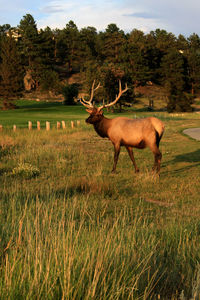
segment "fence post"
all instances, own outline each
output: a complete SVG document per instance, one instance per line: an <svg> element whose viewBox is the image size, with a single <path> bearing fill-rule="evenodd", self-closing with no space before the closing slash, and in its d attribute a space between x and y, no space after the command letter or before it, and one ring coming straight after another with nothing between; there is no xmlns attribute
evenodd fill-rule
<svg viewBox="0 0 200 300"><path fill-rule="evenodd" d="M65 129L66 127L65 121L62 121L62 128Z"/></svg>
<svg viewBox="0 0 200 300"><path fill-rule="evenodd" d="M37 130L40 130L41 129L40 122L41 121L37 121Z"/></svg>
<svg viewBox="0 0 200 300"><path fill-rule="evenodd" d="M3 125L0 125L0 131L4 130L3 129Z"/></svg>
<svg viewBox="0 0 200 300"><path fill-rule="evenodd" d="M50 129L50 122L46 121L46 130L49 131Z"/></svg>
<svg viewBox="0 0 200 300"><path fill-rule="evenodd" d="M32 122L30 120L28 123L28 129L31 130L32 130Z"/></svg>
<svg viewBox="0 0 200 300"><path fill-rule="evenodd" d="M13 125L13 131L15 132L17 128L16 125Z"/></svg>
<svg viewBox="0 0 200 300"><path fill-rule="evenodd" d="M73 130L74 126L74 121L71 121L71 127Z"/></svg>
<svg viewBox="0 0 200 300"><path fill-rule="evenodd" d="M80 122L81 121L77 120L77 126L80 126Z"/></svg>

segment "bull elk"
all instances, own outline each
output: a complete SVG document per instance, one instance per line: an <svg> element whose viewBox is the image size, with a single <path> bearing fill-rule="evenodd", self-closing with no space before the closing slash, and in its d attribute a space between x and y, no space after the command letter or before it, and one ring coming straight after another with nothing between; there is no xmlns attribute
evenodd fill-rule
<svg viewBox="0 0 200 300"><path fill-rule="evenodd" d="M80 100L81 104L88 108L85 110L91 115L86 119L86 123L92 124L97 134L103 138L107 138L111 141L114 146L114 163L113 167L112 172L115 172L121 146L125 146L127 150L131 160L133 163L136 174L139 170L136 164L133 153L133 148L143 149L149 147L154 155L154 163L153 170L159 173L160 171L160 166L162 155L159 149L159 144L163 134L164 130L164 124L158 119L154 117L150 117L138 119L132 119L124 117L117 117L112 119L106 118L103 114L103 108L109 107L113 105L120 99L121 95L125 93L128 90L127 83L123 91L121 85L121 81L119 81L119 92L114 101L105 105L105 104L99 107L95 107L92 103L94 92L96 90L100 87L100 82L95 88L95 80L92 86L90 99L87 101L82 97Z"/></svg>

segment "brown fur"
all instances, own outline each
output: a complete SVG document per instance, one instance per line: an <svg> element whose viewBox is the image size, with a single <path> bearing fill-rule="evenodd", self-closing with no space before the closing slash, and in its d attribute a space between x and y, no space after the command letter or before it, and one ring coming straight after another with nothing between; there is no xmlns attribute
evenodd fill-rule
<svg viewBox="0 0 200 300"><path fill-rule="evenodd" d="M152 152L153 152L155 161L154 162L153 170L156 170L159 174L160 168L160 164L162 155L159 149L159 143L163 134L164 130L164 124L158 119L154 117L150 117L142 119L131 119L124 117L118 117L113 119L109 119L104 116L102 110L96 108L87 109L90 115L86 120L87 123L93 124L94 128L99 135L104 138L106 137L110 139L114 146L114 163L112 172L115 172L121 146L125 146L132 161L136 172L140 171L139 170L135 162L132 148L145 149L143 148L149 147Z"/></svg>

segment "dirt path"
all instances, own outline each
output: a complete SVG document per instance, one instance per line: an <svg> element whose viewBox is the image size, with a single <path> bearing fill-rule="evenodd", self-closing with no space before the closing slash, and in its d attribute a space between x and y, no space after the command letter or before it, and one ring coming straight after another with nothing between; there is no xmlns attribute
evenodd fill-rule
<svg viewBox="0 0 200 300"><path fill-rule="evenodd" d="M190 128L192 129L187 129L182 132L187 135L188 135L194 139L198 140L199 142L200 140L200 128Z"/></svg>

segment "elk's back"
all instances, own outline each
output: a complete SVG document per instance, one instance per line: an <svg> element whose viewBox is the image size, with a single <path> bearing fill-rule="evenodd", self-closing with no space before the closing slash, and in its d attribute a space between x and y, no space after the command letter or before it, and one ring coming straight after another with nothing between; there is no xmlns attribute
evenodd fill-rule
<svg viewBox="0 0 200 300"><path fill-rule="evenodd" d="M119 117L113 119L110 127L108 131L108 136L111 141L115 144L115 143L119 143L121 145L130 146L140 148L144 148L155 140L156 133L155 130L157 131L160 136L160 132L164 130L163 127L163 123L159 120L153 117L141 119L132 119L123 117Z"/></svg>

